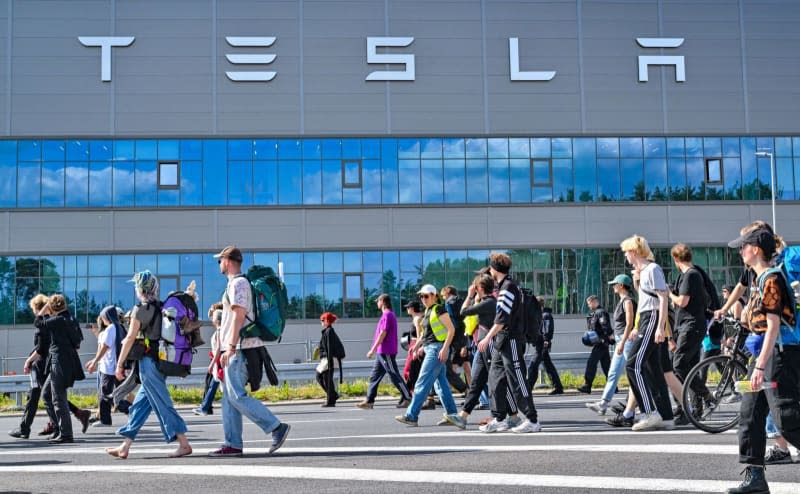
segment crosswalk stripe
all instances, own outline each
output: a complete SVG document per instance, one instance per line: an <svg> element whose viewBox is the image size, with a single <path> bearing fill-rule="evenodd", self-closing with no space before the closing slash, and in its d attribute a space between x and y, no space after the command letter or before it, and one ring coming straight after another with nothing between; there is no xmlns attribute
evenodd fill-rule
<svg viewBox="0 0 800 494"><path fill-rule="evenodd" d="M257 465L227 465L223 467L210 469L207 465L188 465L184 464L135 466L116 464L99 465L62 465L20 466L16 467L0 466L0 474L21 473L50 474L84 474L88 472L103 473L123 472L156 475L179 475L254 478L285 478L311 480L355 481L436 484L450 485L543 487L585 489L612 489L616 491L712 492L722 492L736 483L737 479L724 481L697 479L618 477L545 475L432 471L384 470L372 469L288 467ZM770 489L773 494L797 494L797 484L784 482L770 482Z"/></svg>

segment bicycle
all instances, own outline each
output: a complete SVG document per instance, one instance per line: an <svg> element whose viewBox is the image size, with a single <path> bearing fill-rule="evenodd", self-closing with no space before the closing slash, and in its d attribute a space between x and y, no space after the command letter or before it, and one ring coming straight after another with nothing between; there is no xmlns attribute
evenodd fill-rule
<svg viewBox="0 0 800 494"><path fill-rule="evenodd" d="M725 333L723 345L733 336L733 344L725 348L726 353L704 359L692 368L685 378L682 395L688 419L698 429L711 433L720 433L728 430L737 425L739 418L739 403L741 396L734 390L735 382L744 379L748 376L747 363L750 356L744 348L744 342L748 332L737 320L729 316L722 319ZM696 388L703 387L703 394L698 394L692 388L693 381Z"/></svg>

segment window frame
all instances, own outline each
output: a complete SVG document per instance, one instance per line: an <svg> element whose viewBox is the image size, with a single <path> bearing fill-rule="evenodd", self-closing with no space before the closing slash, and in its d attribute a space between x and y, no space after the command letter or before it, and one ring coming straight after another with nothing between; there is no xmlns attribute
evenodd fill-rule
<svg viewBox="0 0 800 494"><path fill-rule="evenodd" d="M552 158L530 158L530 183L531 187L553 187L553 165ZM548 182L543 182L537 181L535 175L535 167L536 163L541 163L546 161L548 172Z"/></svg>
<svg viewBox="0 0 800 494"><path fill-rule="evenodd" d="M364 284L364 276L363 272L342 272L342 303L351 302L357 302L364 303L364 296L363 292ZM357 277L359 280L359 298L348 298L348 277Z"/></svg>
<svg viewBox="0 0 800 494"><path fill-rule="evenodd" d="M355 189L362 188L363 180L363 159L341 159L341 171L342 189ZM357 164L358 168L358 181L354 183L355 182L348 182L347 179L346 168L348 164Z"/></svg>
<svg viewBox="0 0 800 494"><path fill-rule="evenodd" d="M176 190L180 189L181 178L180 169L180 160L159 160L157 163L157 190ZM175 177L176 177L176 181L174 185L166 184L162 183L162 166L166 165L174 165L176 170Z"/></svg>
<svg viewBox="0 0 800 494"><path fill-rule="evenodd" d="M724 186L724 161L722 157L705 157L704 160L704 177L706 185ZM719 179L717 180L711 180L710 173L710 163L714 161L718 162L718 167L717 167Z"/></svg>

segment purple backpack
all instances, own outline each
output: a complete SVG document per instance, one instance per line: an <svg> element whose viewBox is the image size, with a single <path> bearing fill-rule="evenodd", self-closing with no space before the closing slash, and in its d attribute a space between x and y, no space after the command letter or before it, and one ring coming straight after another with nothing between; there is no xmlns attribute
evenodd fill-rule
<svg viewBox="0 0 800 494"><path fill-rule="evenodd" d="M196 303L190 295L183 292L173 292L165 300L162 307L162 318L161 347L159 353L159 368L164 375L184 377L190 373L193 356L195 352L194 347L202 345L203 341L200 337L200 322L198 318Z"/></svg>

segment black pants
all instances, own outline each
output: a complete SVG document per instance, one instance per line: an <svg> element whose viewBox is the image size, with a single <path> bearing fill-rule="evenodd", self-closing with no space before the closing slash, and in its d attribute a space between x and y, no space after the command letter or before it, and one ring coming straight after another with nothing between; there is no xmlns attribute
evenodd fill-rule
<svg viewBox="0 0 800 494"><path fill-rule="evenodd" d="M701 357L701 361L713 356L717 356L722 354L721 348L717 348L715 349L711 349L707 351L703 351ZM705 367L703 371L699 377L704 384L707 380L707 374L710 367ZM721 371L721 368L714 364L714 370Z"/></svg>
<svg viewBox="0 0 800 494"><path fill-rule="evenodd" d="M335 368L331 365L326 371L321 373L317 372L316 377L317 381L326 393L326 404L334 405L339 396L336 390L336 385L334 375Z"/></svg>
<svg viewBox="0 0 800 494"><path fill-rule="evenodd" d="M673 355L672 362L675 375L679 379L681 383L685 382L686 377L693 367L699 363L702 349L702 342L705 335L704 331L693 329L682 329L677 335L675 352L674 350ZM703 397L707 395L709 391L702 380L697 376L689 385L695 395Z"/></svg>
<svg viewBox="0 0 800 494"><path fill-rule="evenodd" d="M422 362L422 358L412 358L412 354L410 352L407 358L412 359L409 368L409 375L406 384L407 389L412 393L415 388L415 385L419 375L421 368Z"/></svg>
<svg viewBox="0 0 800 494"><path fill-rule="evenodd" d="M600 344L593 346L589 357L587 361L585 372L585 386L591 387L597 372L597 366L599 362L604 374L608 376L610 365L610 360L609 345L605 343L600 343Z"/></svg>
<svg viewBox="0 0 800 494"><path fill-rule="evenodd" d="M385 375L389 375L391 381L401 394L401 399L406 400L411 400L411 395L401 375L396 362L396 356L392 354L376 354L370 378L366 399L367 402L374 403L378 390L378 386Z"/></svg>
<svg viewBox="0 0 800 494"><path fill-rule="evenodd" d="M461 410L471 414L479 402L481 393L489 380L489 371L491 362L492 346L485 352L479 352L478 357L472 369L470 386ZM504 399L498 400L498 410L495 409L494 400L492 400L492 415L500 420L504 420L507 415L512 415L517 413L517 407L510 390L505 386L506 391ZM492 395L490 388L490 396Z"/></svg>
<svg viewBox="0 0 800 494"><path fill-rule="evenodd" d="M112 394L118 382L115 376L98 372L100 381L99 396L99 414L100 422L109 426L112 423L111 412L113 404Z"/></svg>
<svg viewBox="0 0 800 494"><path fill-rule="evenodd" d="M654 339L658 321L658 311L654 310L640 313L639 332L638 337L633 341L629 357L626 363L626 375L641 410L645 413L651 413L658 410L664 420L673 419L669 398L669 394L661 363L661 355L664 347L655 343Z"/></svg>
<svg viewBox="0 0 800 494"><path fill-rule="evenodd" d="M467 392L467 385L463 378L453 370L452 357L453 353L451 350L450 356L446 364L446 375L448 382L453 389L459 393L463 393Z"/></svg>
<svg viewBox="0 0 800 494"><path fill-rule="evenodd" d="M775 347L772 357L765 368L764 377L765 381L778 382L778 389L744 394L741 402L738 434L739 442L739 462L744 464L763 465L766 446L766 436L765 427L767 415L771 412L774 423L785 439L795 447L800 448L800 346L785 346L782 353Z"/></svg>
<svg viewBox="0 0 800 494"><path fill-rule="evenodd" d="M51 372L48 376L43 386L42 395L48 415L56 430L60 432L61 437L68 438L72 438L73 434L69 404L67 398L67 389L65 379L59 368L54 366Z"/></svg>
<svg viewBox="0 0 800 494"><path fill-rule="evenodd" d="M545 348L542 344L535 347L535 352L527 371L527 376L531 389L534 387L538 378L540 365L544 364L545 371L551 379L554 389L559 390L563 389L558 372L554 365L550 356L550 346Z"/></svg>
<svg viewBox="0 0 800 494"><path fill-rule="evenodd" d="M494 348L489 370L490 396L493 416L497 417L494 412L506 407L503 398L510 389L519 410L533 423L538 422L538 415L533 402L529 384L525 376L525 365L523 357L526 343L525 341L500 334L494 338Z"/></svg>

